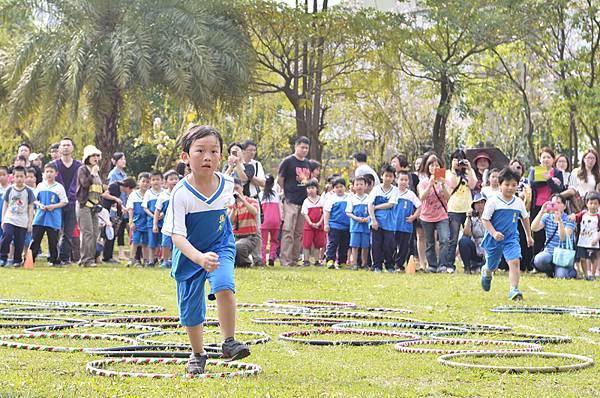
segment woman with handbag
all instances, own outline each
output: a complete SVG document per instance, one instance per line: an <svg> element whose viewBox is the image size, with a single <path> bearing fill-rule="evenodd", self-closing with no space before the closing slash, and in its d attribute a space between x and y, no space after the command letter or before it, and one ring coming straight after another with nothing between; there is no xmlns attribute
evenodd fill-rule
<svg viewBox="0 0 600 398"><path fill-rule="evenodd" d="M552 195L551 201L542 204L541 209L531 224L532 231L540 231L545 230L546 239L543 250L538 253L534 259L534 267L540 272L546 273L548 277L565 278L575 278L577 274L573 265L575 254L573 247L574 232L576 227L575 223L571 221L565 212L566 207L564 198L559 194Z"/></svg>

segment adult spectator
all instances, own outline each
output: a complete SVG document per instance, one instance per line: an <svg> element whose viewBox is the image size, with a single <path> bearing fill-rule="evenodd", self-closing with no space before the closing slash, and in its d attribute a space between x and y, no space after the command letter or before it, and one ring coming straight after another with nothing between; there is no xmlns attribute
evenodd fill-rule
<svg viewBox="0 0 600 398"><path fill-rule="evenodd" d="M43 178L43 174L42 170L43 166L43 154L41 153L31 153L28 158L30 166L29 167L33 169L35 173L36 179L36 185L42 182Z"/></svg>
<svg viewBox="0 0 600 398"><path fill-rule="evenodd" d="M518 159L512 159L509 163L510 168L521 177L521 179L517 188L516 196L520 198L524 201L527 212L531 211L532 197L532 191L527 178L522 174L525 172L526 168L524 163ZM519 222L518 226L519 238L519 242L521 250L521 263L520 265L521 271L531 271L533 268L533 248L528 246L526 235L522 222ZM508 270L508 265L503 258L500 268L503 269Z"/></svg>
<svg viewBox="0 0 600 398"><path fill-rule="evenodd" d="M235 203L228 208L228 215L232 225L236 241L236 252L235 267L249 267L253 265L257 265L262 266L261 245L261 241L258 236L258 228L259 206L256 199L244 195L242 183L239 178L234 178L234 193Z"/></svg>
<svg viewBox="0 0 600 398"><path fill-rule="evenodd" d="M111 159L111 163L113 167L108 175L108 184L116 182L122 181L127 177L127 173L125 172L125 168L127 163L125 154L122 152L115 152Z"/></svg>
<svg viewBox="0 0 600 398"><path fill-rule="evenodd" d="M61 157L53 163L56 164L58 172L55 180L60 183L65 189L69 203L68 205L62 208L62 236L59 245L59 256L62 264L68 264L71 262L72 244L72 237L76 222L77 181L77 172L82 164L73 158L74 143L70 138L66 137L60 141L59 146Z"/></svg>
<svg viewBox="0 0 600 398"><path fill-rule="evenodd" d="M55 161L59 159L60 159L61 156L58 143L55 143L51 145L50 148L49 152L50 152L51 161Z"/></svg>
<svg viewBox="0 0 600 398"><path fill-rule="evenodd" d="M29 167L30 165L29 161L29 157L31 154L31 147L29 144L25 143L21 143L18 148L17 154L18 156L22 156L26 159L26 163L25 167Z"/></svg>
<svg viewBox="0 0 600 398"><path fill-rule="evenodd" d="M573 243L574 233L576 226L574 222L570 221L565 211L566 207L564 199L560 194L554 194L550 202L543 203L541 208L531 225L532 231L540 231L545 230L546 237L543 249L534 257L534 265L537 271L546 273L549 277L564 278L575 278L577 273L573 267L561 267L553 263L553 256L554 250L562 244L563 245L569 240ZM575 247L574 243L571 247ZM550 208L551 205L555 207Z"/></svg>
<svg viewBox="0 0 600 398"><path fill-rule="evenodd" d="M415 173L410 172L409 168L409 164L408 160L406 156L401 154L397 154L392 157L390 162L391 166L395 168L396 174L402 171L409 173L409 189L416 193L417 193L417 187L420 181L418 175Z"/></svg>
<svg viewBox="0 0 600 398"><path fill-rule="evenodd" d="M466 221L467 213L471 210L472 198L472 191L476 186L478 181L474 171L466 157L465 151L457 150L451 154L451 168L446 171L446 181L448 181L448 188L450 191L450 197L448 201L448 208L449 227L450 231L448 247L448 260L447 267L455 271L455 255L460 231Z"/></svg>
<svg viewBox="0 0 600 398"><path fill-rule="evenodd" d="M482 194L476 194L472 202L472 208L467 212L467 216L463 231L463 235L458 243L460 256L464 267L464 272L468 274L479 274L481 268L485 263L485 251L481 246L485 233L485 228L482 223L481 216L485 207L486 199Z"/></svg>
<svg viewBox="0 0 600 398"><path fill-rule="evenodd" d="M278 176L278 185L282 187L284 192L283 220L282 236L280 248L280 260L282 266L291 266L296 265L300 255L304 224L304 217L301 213L302 204L307 196L306 186L311 177L310 164L306 158L309 152L310 142L307 137L301 136L295 140L294 154L287 157L283 160L279 167Z"/></svg>
<svg viewBox="0 0 600 398"><path fill-rule="evenodd" d="M563 177L564 189L568 188L568 183L570 178L571 172L571 163L568 157L563 154L559 154L556 158L554 163L554 167L561 171Z"/></svg>
<svg viewBox="0 0 600 398"><path fill-rule="evenodd" d="M108 182L109 186L114 183L123 181L128 177L125 168L127 163L125 154L122 152L115 152L112 157L111 160L113 167L108 175ZM117 241L118 249L118 259L121 261L125 261L129 259L124 254L125 242L125 232L128 227L128 212L122 210L119 215L119 219L112 219L115 221L120 221L115 229L115 237ZM120 206L124 206L127 202L127 198L130 192L129 190L119 191ZM107 258L108 250L114 250L114 238L109 245L105 245L104 259L112 259L112 251L110 257ZM114 192L118 192L118 187L113 187ZM113 211L113 216L116 215ZM117 222L112 223L117 225Z"/></svg>
<svg viewBox="0 0 600 398"><path fill-rule="evenodd" d="M584 205L583 200L588 193L597 189L598 184L600 184L600 167L598 161L598 153L593 149L588 149L583 155L581 161L581 166L573 170L567 183L568 189L562 193L563 197L570 199L572 206L571 210L574 212L581 211Z"/></svg>
<svg viewBox="0 0 600 398"><path fill-rule="evenodd" d="M101 158L101 151L92 145L88 145L84 149L82 164L78 170L77 179L77 190L76 194L78 206L78 222L81 233L81 258L79 264L82 266L95 266L96 252L96 243L98 239L99 230L98 221L98 213L102 210L101 201L101 196L103 192L102 181L99 174L100 170L99 165L99 161Z"/></svg>
<svg viewBox="0 0 600 398"><path fill-rule="evenodd" d="M490 167L491 163L491 159L486 153L482 153L478 155L473 159L473 165L476 177L477 177L477 184L472 190L473 193L477 193L481 192L481 189L484 184L485 180L487 176L487 171Z"/></svg>
<svg viewBox="0 0 600 398"><path fill-rule="evenodd" d="M136 181L132 178L126 178L120 181L115 181L109 184L108 188L102 195L102 206L110 212L111 216L111 221L116 232L112 239L106 239L103 250L103 262L114 263L118 262L113 259L114 245L115 238L118 240L119 248L119 261L125 258L122 249L124 246L124 234L127 222L123 216L124 212L125 203L122 199L123 194L126 198L136 187Z"/></svg>
<svg viewBox="0 0 600 398"><path fill-rule="evenodd" d="M373 176L375 181L375 186L380 184L380 179L376 172L367 164L367 154L364 152L358 152L353 155L354 160L355 172L355 177L362 176L369 174Z"/></svg>
<svg viewBox="0 0 600 398"><path fill-rule="evenodd" d="M241 156L242 166L244 169L244 173L248 179L243 185L243 189L244 195L257 199L261 188L265 186L265 175L263 167L259 161L255 159L257 152L257 146L252 140L246 140L241 144L242 151Z"/></svg>
<svg viewBox="0 0 600 398"><path fill-rule="evenodd" d="M242 151L241 144L234 142L229 145L228 150L228 157L227 162L224 166L223 171L226 175L230 175L238 178L243 182L241 183L246 183L248 179L245 173L243 163L241 159Z"/></svg>

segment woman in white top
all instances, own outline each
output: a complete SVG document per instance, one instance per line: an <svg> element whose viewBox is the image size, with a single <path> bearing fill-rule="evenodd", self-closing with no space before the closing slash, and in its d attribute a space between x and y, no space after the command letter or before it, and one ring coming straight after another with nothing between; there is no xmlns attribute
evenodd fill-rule
<svg viewBox="0 0 600 398"><path fill-rule="evenodd" d="M598 161L598 153L593 149L589 149L582 155L581 166L573 170L568 181L568 189L563 193L563 197L569 198L575 203L579 202L577 207L580 207L586 194L596 190L596 186L600 183L600 167ZM578 208L577 211L582 209Z"/></svg>
<svg viewBox="0 0 600 398"><path fill-rule="evenodd" d="M554 163L554 167L561 171L563 176L564 187L568 189L568 182L571 175L571 164L569 158L563 154L559 154L556 158Z"/></svg>

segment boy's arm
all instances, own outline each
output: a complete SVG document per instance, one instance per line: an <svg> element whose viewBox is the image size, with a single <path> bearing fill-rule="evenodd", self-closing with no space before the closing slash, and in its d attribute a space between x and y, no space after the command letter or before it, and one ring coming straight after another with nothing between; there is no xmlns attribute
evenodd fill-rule
<svg viewBox="0 0 600 398"><path fill-rule="evenodd" d="M384 203L374 206L374 210L380 210L393 208L396 204L397 203L390 202L386 202L388 203Z"/></svg>
<svg viewBox="0 0 600 398"><path fill-rule="evenodd" d="M523 224L526 236L528 247L532 247L534 244L534 240L532 236L532 230L530 224L530 220L529 218L525 218L524 220L523 218Z"/></svg>
<svg viewBox="0 0 600 398"><path fill-rule="evenodd" d="M324 211L324 228L325 232L329 232L330 228L329 224L330 218L330 212L328 211Z"/></svg>
<svg viewBox="0 0 600 398"><path fill-rule="evenodd" d="M158 233L158 223L161 211L157 206L153 215L153 233Z"/></svg>
<svg viewBox="0 0 600 398"><path fill-rule="evenodd" d="M485 228L488 232L495 240L500 241L504 239L504 235L496 230L492 224L490 220L482 219L482 223Z"/></svg>
<svg viewBox="0 0 600 398"><path fill-rule="evenodd" d="M347 216L351 219L358 222L361 222L361 218L356 216L351 212L348 212L346 211Z"/></svg>
<svg viewBox="0 0 600 398"><path fill-rule="evenodd" d="M368 207L368 212L372 222L372 227L374 230L378 230L379 226L375 216L375 208L373 204L369 202Z"/></svg>
<svg viewBox="0 0 600 398"><path fill-rule="evenodd" d="M134 220L133 209L132 208L128 208L127 210L129 215L129 226L131 231L135 231L135 225Z"/></svg>
<svg viewBox="0 0 600 398"><path fill-rule="evenodd" d="M409 221L412 222L418 218L420 216L421 212L421 207L420 207L416 209L416 210L412 215L408 217Z"/></svg>
<svg viewBox="0 0 600 398"><path fill-rule="evenodd" d="M189 259L196 264L198 264L208 272L214 271L219 265L219 258L217 254L213 252L202 253L191 244L185 236L177 234L173 234L172 237L173 244Z"/></svg>
<svg viewBox="0 0 600 398"><path fill-rule="evenodd" d="M32 230L32 225L34 214L34 208L33 203L30 202L28 206L28 224L27 228L28 232L31 232Z"/></svg>
<svg viewBox="0 0 600 398"><path fill-rule="evenodd" d="M2 213L2 226L4 225L6 217L7 210L8 206L6 206L7 201L5 201L5 205L3 206Z"/></svg>

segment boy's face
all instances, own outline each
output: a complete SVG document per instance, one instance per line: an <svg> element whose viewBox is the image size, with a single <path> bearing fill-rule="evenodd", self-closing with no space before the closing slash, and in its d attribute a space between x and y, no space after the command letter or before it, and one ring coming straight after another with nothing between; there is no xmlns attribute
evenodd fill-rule
<svg viewBox="0 0 600 398"><path fill-rule="evenodd" d="M36 182L36 177L34 173L29 173L29 171L26 175L25 180L25 184L29 186L35 186Z"/></svg>
<svg viewBox="0 0 600 398"><path fill-rule="evenodd" d="M518 182L514 180L504 180L500 185L500 189L503 196L508 197L514 196L517 190L518 184Z"/></svg>
<svg viewBox="0 0 600 398"><path fill-rule="evenodd" d="M173 174L167 178L167 185L169 189L173 189L178 182L179 181L179 177L177 175Z"/></svg>
<svg viewBox="0 0 600 398"><path fill-rule="evenodd" d="M194 174L203 175L212 175L218 167L222 157L220 149L220 145L218 139L213 135L209 135L202 138L195 140L190 147L189 153L183 152L181 157L184 162L188 163L190 168Z"/></svg>
<svg viewBox="0 0 600 398"><path fill-rule="evenodd" d="M491 173L489 177L490 181L490 185L496 186L497 184L498 186L498 173L496 172L492 173Z"/></svg>
<svg viewBox="0 0 600 398"><path fill-rule="evenodd" d="M334 186L334 192L338 195L343 195L345 192L346 188L343 184L339 183Z"/></svg>
<svg viewBox="0 0 600 398"><path fill-rule="evenodd" d="M139 189L143 191L147 190L149 185L149 179L144 177L144 178L139 179L138 182Z"/></svg>
<svg viewBox="0 0 600 398"><path fill-rule="evenodd" d="M390 172L384 172L382 176L383 183L386 185L391 185L394 180L394 174Z"/></svg>
<svg viewBox="0 0 600 398"><path fill-rule="evenodd" d="M0 184L6 184L8 181L8 174L6 170L0 170Z"/></svg>
<svg viewBox="0 0 600 398"><path fill-rule="evenodd" d="M50 167L44 169L44 176L47 181L51 181L51 182L55 180L55 177L56 173L55 169L54 169Z"/></svg>
<svg viewBox="0 0 600 398"><path fill-rule="evenodd" d="M359 195L362 195L365 191L365 182L362 180L356 180L353 185L355 193Z"/></svg>
<svg viewBox="0 0 600 398"><path fill-rule="evenodd" d="M316 196L317 194L317 187L312 186L308 186L307 189L307 194L312 197Z"/></svg>
<svg viewBox="0 0 600 398"><path fill-rule="evenodd" d="M159 190L161 188L162 184L162 176L156 175L151 177L150 182L151 187L155 190Z"/></svg>
<svg viewBox="0 0 600 398"><path fill-rule="evenodd" d="M13 181L17 186L21 186L24 184L25 178L25 173L20 171L18 171L13 173Z"/></svg>
<svg viewBox="0 0 600 398"><path fill-rule="evenodd" d="M586 205L588 209L591 213L597 213L600 206L600 201L599 201L596 199L591 199L593 200L588 200L586 203Z"/></svg>
<svg viewBox="0 0 600 398"><path fill-rule="evenodd" d="M402 174L400 174L397 179L398 188L401 190L405 190L408 188L409 180L408 175Z"/></svg>

